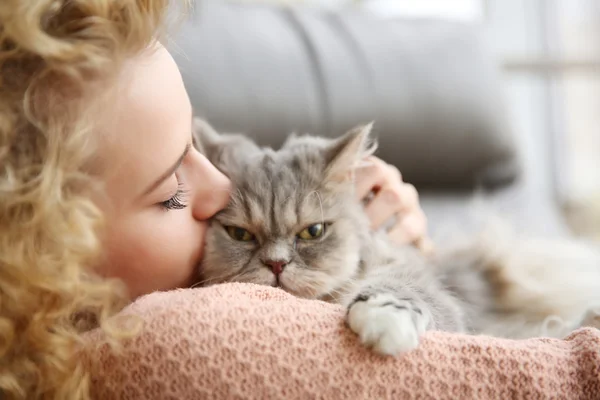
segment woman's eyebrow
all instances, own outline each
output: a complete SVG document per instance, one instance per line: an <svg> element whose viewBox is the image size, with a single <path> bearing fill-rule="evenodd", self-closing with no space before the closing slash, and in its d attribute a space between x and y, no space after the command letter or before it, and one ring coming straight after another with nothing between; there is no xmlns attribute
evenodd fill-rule
<svg viewBox="0 0 600 400"><path fill-rule="evenodd" d="M175 171L179 168L183 161L183 160L188 153L192 145L188 143L185 148L183 152L176 162L163 174L144 191L142 195L143 196L147 195L163 183L167 179L175 173Z"/></svg>

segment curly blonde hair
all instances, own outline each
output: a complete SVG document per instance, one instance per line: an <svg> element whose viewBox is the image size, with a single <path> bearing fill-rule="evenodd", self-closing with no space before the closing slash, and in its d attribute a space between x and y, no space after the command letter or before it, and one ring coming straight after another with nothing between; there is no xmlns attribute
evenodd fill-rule
<svg viewBox="0 0 600 400"><path fill-rule="evenodd" d="M86 169L93 150L93 135L89 134L94 115L93 99L98 97L99 91L118 71L122 62L147 47L157 35L166 13L167 0L3 0L0 4L0 398L89 398L89 379L76 354L82 343L81 331L76 316L85 313L101 325L122 306L125 297L120 285L96 277L89 269L100 248L98 232L103 216L89 198L96 182Z"/></svg>

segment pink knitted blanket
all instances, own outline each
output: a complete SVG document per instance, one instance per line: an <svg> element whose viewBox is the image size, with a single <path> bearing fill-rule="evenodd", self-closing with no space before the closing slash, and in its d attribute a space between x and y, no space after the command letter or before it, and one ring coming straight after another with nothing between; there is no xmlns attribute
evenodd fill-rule
<svg viewBox="0 0 600 400"><path fill-rule="evenodd" d="M426 399L600 399L600 330L583 328L564 340L542 339L516 341L433 332L428 333L418 350L397 358L381 357L361 347L353 334L344 325L344 311L341 307L317 301L301 300L276 289L246 284L227 284L203 289L189 289L149 295L132 304L125 312L142 316L147 321L141 335L127 342L124 351L116 355L105 345L97 346L103 336L98 331L89 334L86 355L93 375L93 392L98 399Z"/></svg>

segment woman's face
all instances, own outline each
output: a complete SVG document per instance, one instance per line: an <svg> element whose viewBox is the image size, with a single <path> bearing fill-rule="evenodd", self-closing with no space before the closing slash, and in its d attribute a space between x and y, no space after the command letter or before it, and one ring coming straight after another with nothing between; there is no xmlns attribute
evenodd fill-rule
<svg viewBox="0 0 600 400"><path fill-rule="evenodd" d="M100 135L99 164L107 196L99 196L97 202L106 215L105 256L99 270L105 276L121 278L127 285L133 298L155 291L189 286L193 281L201 258L208 219L225 206L229 199L230 181L210 164L192 145L192 110L181 76L172 58L162 46L153 51L139 56L129 62L117 82L117 95L105 109Z"/></svg>

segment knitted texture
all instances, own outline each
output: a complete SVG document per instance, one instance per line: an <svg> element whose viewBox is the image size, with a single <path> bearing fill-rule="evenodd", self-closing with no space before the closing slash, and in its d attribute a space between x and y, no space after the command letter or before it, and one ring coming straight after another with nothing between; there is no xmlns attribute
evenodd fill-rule
<svg viewBox="0 0 600 400"><path fill-rule="evenodd" d="M141 335L126 342L123 350L118 355L102 342L102 334L96 331L89 335L85 355L93 376L93 392L96 399L441 399L600 399L600 331L590 328L580 329L564 340L536 339L517 341L435 332L426 333L418 350L396 358L379 356L362 347L355 336L344 324L345 311L337 305L300 299L274 288L235 283L200 289L190 289L147 295L133 304L123 312L141 316L146 321Z"/></svg>

